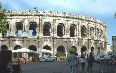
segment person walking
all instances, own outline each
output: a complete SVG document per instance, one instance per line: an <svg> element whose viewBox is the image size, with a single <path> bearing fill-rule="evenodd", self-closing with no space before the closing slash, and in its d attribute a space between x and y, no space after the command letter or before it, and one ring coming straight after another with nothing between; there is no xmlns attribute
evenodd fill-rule
<svg viewBox="0 0 116 73"><path fill-rule="evenodd" d="M85 64L86 60L84 56L85 55L82 55L79 60L81 65L82 72L84 72Z"/></svg>
<svg viewBox="0 0 116 73"><path fill-rule="evenodd" d="M3 48L0 52L0 73L10 73L11 72L10 67L11 67L11 63L12 51L10 50L8 50L4 48L4 50Z"/></svg>
<svg viewBox="0 0 116 73"><path fill-rule="evenodd" d="M70 73L74 73L74 70L76 61L76 57L73 52L74 51L71 51L69 57L68 55L68 60L70 67Z"/></svg>
<svg viewBox="0 0 116 73"><path fill-rule="evenodd" d="M88 65L87 68L87 73L89 73L89 70L90 68L91 72L92 73L93 61L94 63L95 59L91 51L90 54L87 58Z"/></svg>
<svg viewBox="0 0 116 73"><path fill-rule="evenodd" d="M79 73L79 66L80 64L78 54L77 53L73 55L77 56L76 57L75 69L75 73Z"/></svg>
<svg viewBox="0 0 116 73"><path fill-rule="evenodd" d="M21 71L20 61L17 55L17 53L13 53L12 60L12 73L20 73Z"/></svg>

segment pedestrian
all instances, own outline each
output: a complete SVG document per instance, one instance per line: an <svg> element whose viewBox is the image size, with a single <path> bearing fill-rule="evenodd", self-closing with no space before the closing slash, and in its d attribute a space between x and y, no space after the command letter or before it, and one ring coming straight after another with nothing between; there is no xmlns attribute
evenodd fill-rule
<svg viewBox="0 0 116 73"><path fill-rule="evenodd" d="M81 56L79 60L81 65L82 72L84 72L85 64L86 60L84 55L81 55Z"/></svg>
<svg viewBox="0 0 116 73"><path fill-rule="evenodd" d="M74 70L76 61L76 57L73 52L74 51L71 51L69 57L68 55L68 60L70 67L70 73L74 73Z"/></svg>
<svg viewBox="0 0 116 73"><path fill-rule="evenodd" d="M18 55L17 57L17 53L13 53L12 60L12 73L19 73L21 70L20 61Z"/></svg>
<svg viewBox="0 0 116 73"><path fill-rule="evenodd" d="M11 68L11 61L12 51L11 50L3 49L0 51L0 73L10 73L11 71L10 66Z"/></svg>
<svg viewBox="0 0 116 73"><path fill-rule="evenodd" d="M91 71L91 73L92 73L93 62L95 61L94 57L91 51L90 54L87 58L88 65L87 68L87 73L89 73L89 68Z"/></svg>
<svg viewBox="0 0 116 73"><path fill-rule="evenodd" d="M78 68L80 64L79 60L78 53L77 53L73 55L77 56L76 57L75 69L76 71L74 72L78 73L79 72L79 68Z"/></svg>

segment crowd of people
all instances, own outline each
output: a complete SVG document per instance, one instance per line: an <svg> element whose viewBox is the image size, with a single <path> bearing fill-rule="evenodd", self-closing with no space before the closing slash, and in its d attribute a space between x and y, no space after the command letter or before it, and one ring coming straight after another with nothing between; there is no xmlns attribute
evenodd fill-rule
<svg viewBox="0 0 116 73"><path fill-rule="evenodd" d="M70 67L70 73L76 73L74 72L79 73L79 67L81 67L82 72L84 72L86 61L87 63L87 73L92 73L93 62L95 61L94 57L91 51L89 54L89 56L88 54L86 59L84 54L82 54L80 58L78 55L79 54L76 54L72 51L71 50L69 57L68 55L68 60Z"/></svg>

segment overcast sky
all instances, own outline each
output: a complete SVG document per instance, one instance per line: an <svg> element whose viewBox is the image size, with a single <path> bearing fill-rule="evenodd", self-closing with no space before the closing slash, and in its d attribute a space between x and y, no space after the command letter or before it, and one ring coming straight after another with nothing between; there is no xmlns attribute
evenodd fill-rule
<svg viewBox="0 0 116 73"><path fill-rule="evenodd" d="M1 4L2 2L3 7L7 9L8 10L30 10L34 7L37 7L38 10L47 11L58 11L71 13L84 15L87 16L91 16L91 17L99 19L105 23L106 23L107 29L107 42L110 44L112 44L112 36L116 36L116 18L114 18L114 13L116 13L116 0L0 0Z"/></svg>

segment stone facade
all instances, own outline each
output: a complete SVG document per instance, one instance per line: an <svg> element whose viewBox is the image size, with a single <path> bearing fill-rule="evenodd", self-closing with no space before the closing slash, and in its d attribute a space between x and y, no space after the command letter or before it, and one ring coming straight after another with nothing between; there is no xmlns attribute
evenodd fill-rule
<svg viewBox="0 0 116 73"><path fill-rule="evenodd" d="M8 25L9 35L5 38L1 38L0 41L1 50L3 47L7 47L9 49L17 49L23 47L25 47L33 50L36 51L40 49L45 48L54 52L53 55L54 55L59 51L63 52L63 53L67 54L67 52L71 47L74 48L75 48L79 55L82 53L86 53L86 54L93 50L94 54L103 54L106 49L106 25L98 19L86 16L78 15L79 14L74 14L63 12L40 11L36 10L30 10L28 11L8 11L6 12ZM18 30L22 30L23 31L21 35L19 37L18 34ZM30 36L29 33L30 33L29 30L33 30L32 35L34 36Z"/></svg>

